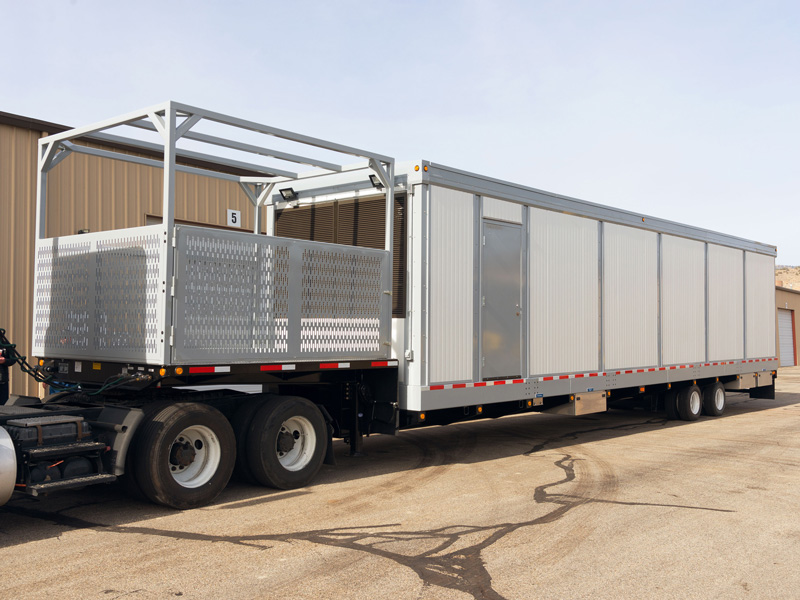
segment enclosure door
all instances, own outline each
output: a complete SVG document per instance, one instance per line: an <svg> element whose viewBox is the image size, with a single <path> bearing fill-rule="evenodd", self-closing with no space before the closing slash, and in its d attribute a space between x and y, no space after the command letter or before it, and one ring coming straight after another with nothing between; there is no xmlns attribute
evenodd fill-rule
<svg viewBox="0 0 800 600"><path fill-rule="evenodd" d="M521 359L522 327L521 307L522 291L522 231L521 226L488 221L483 221L481 321L482 379L502 379L519 377L522 371Z"/></svg>

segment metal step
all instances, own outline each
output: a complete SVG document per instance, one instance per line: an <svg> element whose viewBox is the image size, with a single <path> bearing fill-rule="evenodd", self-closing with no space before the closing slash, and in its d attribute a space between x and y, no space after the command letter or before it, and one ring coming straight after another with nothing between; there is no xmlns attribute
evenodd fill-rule
<svg viewBox="0 0 800 600"><path fill-rule="evenodd" d="M44 493L76 488L102 483L110 483L116 481L117 477L112 474L107 474L101 473L79 477L45 482L29 485L23 490L34 496Z"/></svg>
<svg viewBox="0 0 800 600"><path fill-rule="evenodd" d="M92 451L103 450L107 447L105 443L90 441L88 442L75 442L59 445L23 448L22 452L32 459L60 458Z"/></svg>

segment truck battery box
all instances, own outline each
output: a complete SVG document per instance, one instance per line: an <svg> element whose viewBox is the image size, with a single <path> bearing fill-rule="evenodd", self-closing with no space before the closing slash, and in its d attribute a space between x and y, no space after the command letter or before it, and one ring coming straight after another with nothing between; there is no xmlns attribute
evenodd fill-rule
<svg viewBox="0 0 800 600"><path fill-rule="evenodd" d="M83 417L66 415L54 415L52 416L40 416L15 419L7 421L5 428L11 437L20 448L26 448L40 446L64 444L84 440L90 436L90 425L84 421Z"/></svg>

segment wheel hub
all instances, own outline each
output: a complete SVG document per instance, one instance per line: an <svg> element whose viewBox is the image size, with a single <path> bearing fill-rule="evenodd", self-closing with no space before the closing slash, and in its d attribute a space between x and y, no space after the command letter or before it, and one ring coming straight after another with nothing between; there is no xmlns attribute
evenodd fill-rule
<svg viewBox="0 0 800 600"><path fill-rule="evenodd" d="M278 436L277 445L277 451L282 454L285 454L289 452L294 448L296 436L290 432L285 429L282 429Z"/></svg>
<svg viewBox="0 0 800 600"><path fill-rule="evenodd" d="M170 457L170 463L181 468L186 468L194 462L196 455L195 447L188 441L180 437L172 447Z"/></svg>

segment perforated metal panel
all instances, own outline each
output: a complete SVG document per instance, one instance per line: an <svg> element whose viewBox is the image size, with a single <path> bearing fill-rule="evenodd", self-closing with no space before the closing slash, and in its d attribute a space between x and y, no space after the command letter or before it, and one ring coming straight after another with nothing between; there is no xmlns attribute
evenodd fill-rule
<svg viewBox="0 0 800 600"><path fill-rule="evenodd" d="M229 362L364 358L388 358L391 324L389 296L383 293L389 274L388 255L385 251L182 226L177 228L175 326L173 360L174 364L192 364L223 361Z"/></svg>
<svg viewBox="0 0 800 600"><path fill-rule="evenodd" d="M35 313L33 331L34 355L64 358L102 358L159 364L163 362L162 341L164 337L164 304L165 300L163 243L165 233L161 226L147 227L41 240L37 245Z"/></svg>
<svg viewBox="0 0 800 600"><path fill-rule="evenodd" d="M303 296L301 320L301 353L350 353L379 352L381 348L380 328L381 306L381 275L382 255L356 255L348 251L339 249L303 248L302 255Z"/></svg>

